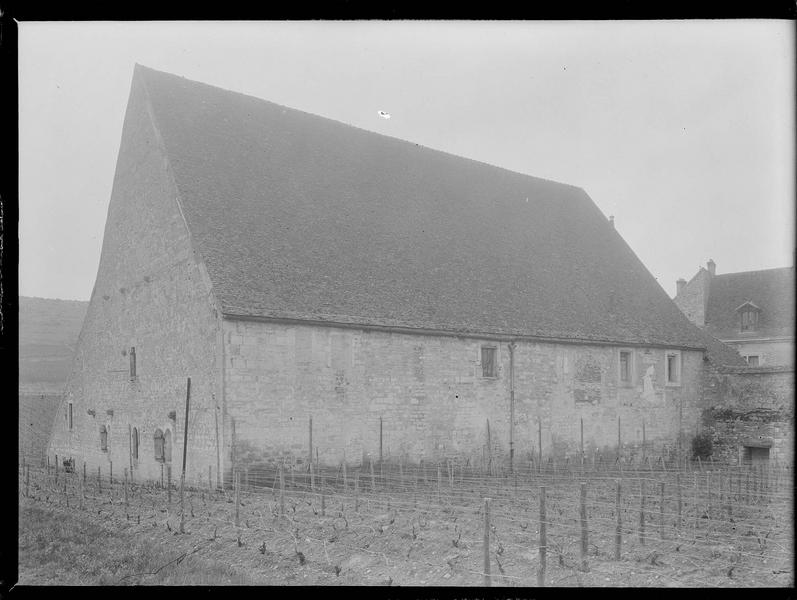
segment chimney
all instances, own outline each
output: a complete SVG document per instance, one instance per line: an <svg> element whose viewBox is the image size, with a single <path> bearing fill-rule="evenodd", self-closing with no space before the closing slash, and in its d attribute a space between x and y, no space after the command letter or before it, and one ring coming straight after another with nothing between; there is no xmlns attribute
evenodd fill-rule
<svg viewBox="0 0 797 600"><path fill-rule="evenodd" d="M685 279L681 278L679 278L676 282L677 287L677 291L676 296L677 296L681 295L685 288L687 283Z"/></svg>
<svg viewBox="0 0 797 600"><path fill-rule="evenodd" d="M707 263L707 269L712 277L713 275L714 277L716 270L716 265L713 259L709 259Z"/></svg>

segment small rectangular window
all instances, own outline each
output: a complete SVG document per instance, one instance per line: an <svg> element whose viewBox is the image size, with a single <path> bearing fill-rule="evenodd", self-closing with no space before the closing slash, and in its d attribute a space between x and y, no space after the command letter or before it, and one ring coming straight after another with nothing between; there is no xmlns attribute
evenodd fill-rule
<svg viewBox="0 0 797 600"><path fill-rule="evenodd" d="M626 383L631 383L631 351L620 351L620 381Z"/></svg>
<svg viewBox="0 0 797 600"><path fill-rule="evenodd" d="M759 356L757 355L750 355L745 357L747 362L749 366L759 366Z"/></svg>
<svg viewBox="0 0 797 600"><path fill-rule="evenodd" d="M164 438L163 433L160 429L156 429L154 436L154 452L155 460L160 462L164 462Z"/></svg>
<svg viewBox="0 0 797 600"><path fill-rule="evenodd" d="M136 358L135 347L131 347L129 355L130 363L130 378L133 379L136 377Z"/></svg>
<svg viewBox="0 0 797 600"><path fill-rule="evenodd" d="M139 437L137 428L133 428L132 431L131 450L132 456L134 460L138 460L139 456Z"/></svg>
<svg viewBox="0 0 797 600"><path fill-rule="evenodd" d="M486 378L493 378L497 377L497 367L496 362L497 347L483 346L481 349L481 354L482 376Z"/></svg>
<svg viewBox="0 0 797 600"><path fill-rule="evenodd" d="M665 358L665 379L667 385L679 385L681 382L681 354L677 351L671 351L666 353Z"/></svg>

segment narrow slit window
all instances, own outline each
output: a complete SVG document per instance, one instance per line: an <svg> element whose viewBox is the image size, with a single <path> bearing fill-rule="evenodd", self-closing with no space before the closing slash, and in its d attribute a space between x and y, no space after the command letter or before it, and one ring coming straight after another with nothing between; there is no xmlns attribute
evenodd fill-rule
<svg viewBox="0 0 797 600"><path fill-rule="evenodd" d="M68 429L71 430L73 429L73 404L70 402L69 404L68 402L67 413Z"/></svg>
<svg viewBox="0 0 797 600"><path fill-rule="evenodd" d="M138 461L139 455L139 437L137 428L133 428L132 431L131 450L133 459Z"/></svg>
<svg viewBox="0 0 797 600"><path fill-rule="evenodd" d="M162 430L156 429L154 436L154 450L155 460L160 462L164 462L164 436Z"/></svg>
<svg viewBox="0 0 797 600"><path fill-rule="evenodd" d="M497 348L495 347L485 346L481 348L481 354L482 376L486 378L493 378L497 377L497 369L496 360Z"/></svg>
<svg viewBox="0 0 797 600"><path fill-rule="evenodd" d="M130 368L130 378L132 379L136 377L136 352L135 347L131 347L129 352Z"/></svg>
<svg viewBox="0 0 797 600"><path fill-rule="evenodd" d="M100 425L100 445L101 451L106 452L108 451L107 434L108 434L106 425Z"/></svg>
<svg viewBox="0 0 797 600"><path fill-rule="evenodd" d="M666 355L665 367L666 383L668 385L679 385L681 382L681 356L680 352L668 352Z"/></svg>
<svg viewBox="0 0 797 600"><path fill-rule="evenodd" d="M624 383L631 383L631 353L628 351L620 351L620 381Z"/></svg>
<svg viewBox="0 0 797 600"><path fill-rule="evenodd" d="M165 462L171 462L172 458L172 436L171 431L167 429L164 434L163 453Z"/></svg>

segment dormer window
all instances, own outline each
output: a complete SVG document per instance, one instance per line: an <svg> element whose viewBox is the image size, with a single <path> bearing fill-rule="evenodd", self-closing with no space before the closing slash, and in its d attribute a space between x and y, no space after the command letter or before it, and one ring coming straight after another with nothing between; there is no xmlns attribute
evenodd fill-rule
<svg viewBox="0 0 797 600"><path fill-rule="evenodd" d="M748 301L736 309L740 316L740 328L741 332L747 332L756 331L758 328L759 318L761 311L761 309L753 303Z"/></svg>

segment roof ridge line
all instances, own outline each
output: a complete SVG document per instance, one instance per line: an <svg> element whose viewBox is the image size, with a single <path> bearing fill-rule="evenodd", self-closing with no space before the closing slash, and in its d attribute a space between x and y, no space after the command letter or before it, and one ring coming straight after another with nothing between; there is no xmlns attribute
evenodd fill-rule
<svg viewBox="0 0 797 600"><path fill-rule="evenodd" d="M722 277L734 275L741 275L746 274L759 273L771 271L778 271L780 270L784 271L790 269L794 269L794 265L790 266L780 267L772 267L761 269L757 269L742 271L738 271L725 273L714 275L714 277Z"/></svg>
<svg viewBox="0 0 797 600"><path fill-rule="evenodd" d="M333 122L372 135L412 145L428 151L438 153L461 160L466 160L495 169L544 182L567 187L586 192L582 186L537 176L513 170L477 159L434 148L409 140L374 131L336 119L275 102L258 96L225 88L172 73L135 63L138 68L184 80L193 84L208 87L231 94L235 94L270 104L277 107L306 115L315 118Z"/></svg>

